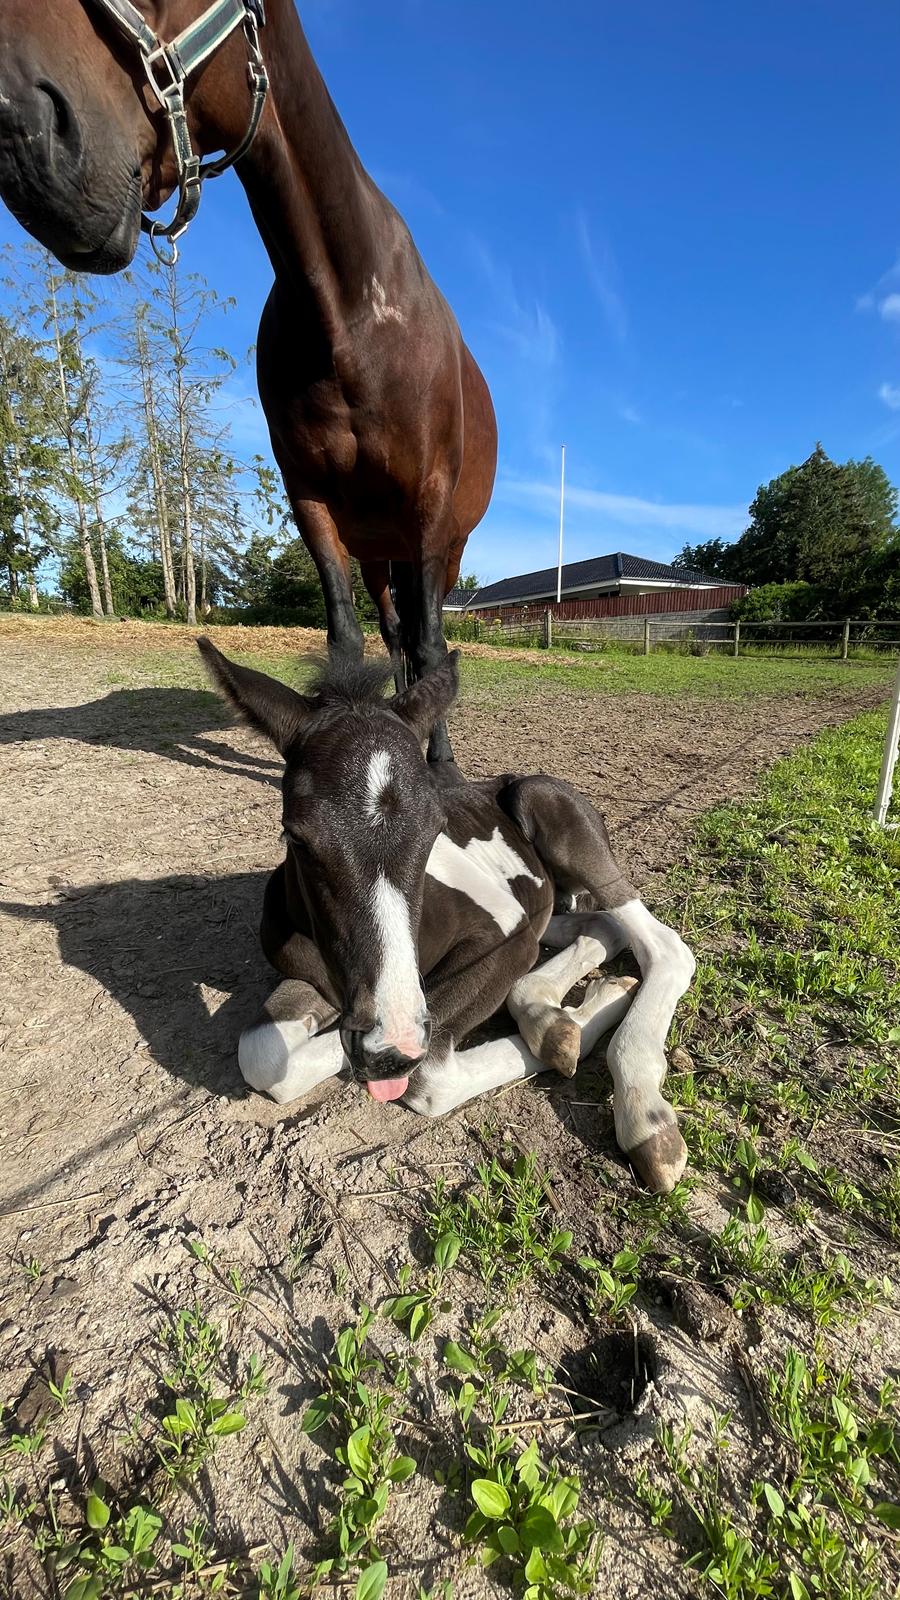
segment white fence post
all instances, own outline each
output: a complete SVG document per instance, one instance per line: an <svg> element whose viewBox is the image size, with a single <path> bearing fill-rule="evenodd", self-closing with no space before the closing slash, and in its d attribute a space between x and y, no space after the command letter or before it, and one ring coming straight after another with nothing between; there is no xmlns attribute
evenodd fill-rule
<svg viewBox="0 0 900 1600"><path fill-rule="evenodd" d="M845 620L843 624L841 651L841 660L846 661L848 657L850 634L850 624L849 620Z"/></svg>
<svg viewBox="0 0 900 1600"><path fill-rule="evenodd" d="M643 627L643 652L644 656L649 656L651 648L651 644L650 623L649 619L645 617Z"/></svg>
<svg viewBox="0 0 900 1600"><path fill-rule="evenodd" d="M740 620L734 622L734 633L733 654L736 659L739 656L740 648Z"/></svg>
<svg viewBox="0 0 900 1600"><path fill-rule="evenodd" d="M874 810L875 821L881 825L885 824L892 794L893 779L900 740L900 661L898 664L889 716L888 727Z"/></svg>

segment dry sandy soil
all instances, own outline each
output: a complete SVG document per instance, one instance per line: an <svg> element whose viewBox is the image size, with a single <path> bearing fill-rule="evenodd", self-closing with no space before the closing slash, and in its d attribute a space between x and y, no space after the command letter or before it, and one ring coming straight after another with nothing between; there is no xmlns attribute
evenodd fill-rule
<svg viewBox="0 0 900 1600"><path fill-rule="evenodd" d="M245 1091L236 1071L235 1041L272 983L255 936L265 875L279 859L279 771L268 748L198 689L159 685L141 650L190 651L189 639L171 632L8 621L0 622L2 874L0 1149L0 1398L18 1405L47 1357L74 1371L71 1451L115 1480L133 1414L150 1409L161 1385L152 1332L163 1315L203 1294L234 1345L265 1360L271 1387L195 1491L225 1552L293 1541L302 1560L316 1559L334 1504L335 1467L299 1428L300 1412L321 1385L320 1357L355 1306L393 1292L401 1263L415 1259L420 1197L439 1175L460 1183L485 1154L486 1122L540 1156L553 1172L556 1203L583 1250L616 1250L615 1230L597 1200L629 1191L631 1180L615 1151L607 1090L596 1065L576 1082L523 1089L430 1125L340 1085L312 1107L281 1109ZM758 770L821 728L880 698L878 690L849 690L843 698L676 702L653 696L521 695L508 707L463 703L452 728L460 765L473 776L498 769L548 769L572 779L605 810L618 854L652 899L653 876L682 854L689 820L714 802L746 790ZM585 1483L586 1505L606 1536L598 1592L626 1599L695 1590L617 1491L623 1455L560 1429L552 1442ZM464 1562L456 1510L431 1466L394 1502L385 1536L396 1598L452 1577L456 1600L505 1591ZM750 1405L726 1344L700 1344L660 1309L656 1334L665 1341L669 1404L730 1409L751 1438ZM533 1344L556 1371L567 1370L589 1338L566 1294L538 1293L517 1309L514 1341ZM48 1592L40 1568L15 1540L0 1564L0 1591L18 1598ZM237 1267L254 1292L243 1309L190 1256L185 1239L200 1236L226 1268ZM286 1269L301 1220L317 1218L319 1240L296 1283ZM448 1401L425 1350L417 1382L437 1417L449 1417ZM254 650L322 648L319 637L266 633ZM422 1463L432 1447L414 1434L405 1442ZM73 1471L62 1451L60 1479Z"/></svg>

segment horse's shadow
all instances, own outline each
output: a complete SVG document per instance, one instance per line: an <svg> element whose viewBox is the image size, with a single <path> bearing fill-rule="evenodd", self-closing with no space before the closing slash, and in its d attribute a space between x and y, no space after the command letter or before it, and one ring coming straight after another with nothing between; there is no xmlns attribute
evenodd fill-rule
<svg viewBox="0 0 900 1600"><path fill-rule="evenodd" d="M278 980L261 953L256 932L267 875L266 871L207 878L186 873L153 880L130 879L69 890L53 904L37 906L7 901L0 902L0 911L20 922L48 922L55 928L62 962L88 974L130 1015L156 1062L175 1078L229 1096L243 1091L236 1058L237 1037Z"/></svg>
<svg viewBox="0 0 900 1600"><path fill-rule="evenodd" d="M204 768L272 784L279 782L281 763L276 759L257 756L239 749L215 736L233 726L233 719L219 697L211 691L176 687L117 688L100 699L75 706L31 709L0 715L0 744L19 742L24 744L60 739L150 753L196 768Z"/></svg>

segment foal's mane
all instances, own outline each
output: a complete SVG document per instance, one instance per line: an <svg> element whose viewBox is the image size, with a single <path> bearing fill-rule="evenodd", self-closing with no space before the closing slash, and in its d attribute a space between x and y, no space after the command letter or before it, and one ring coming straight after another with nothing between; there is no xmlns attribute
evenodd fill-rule
<svg viewBox="0 0 900 1600"><path fill-rule="evenodd" d="M316 675L306 693L317 700L321 707L347 709L385 703L384 691L392 672L391 663L379 660L361 660L348 658L339 653L318 664Z"/></svg>

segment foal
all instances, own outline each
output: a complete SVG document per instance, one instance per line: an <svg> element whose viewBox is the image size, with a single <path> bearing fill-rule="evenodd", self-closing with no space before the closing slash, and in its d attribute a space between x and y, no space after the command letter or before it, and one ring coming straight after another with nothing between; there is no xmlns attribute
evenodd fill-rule
<svg viewBox="0 0 900 1600"><path fill-rule="evenodd" d="M601 1035L614 1029L606 1054L613 1081L616 1139L640 1177L656 1192L669 1192L683 1171L688 1156L672 1110L660 1091L667 1067L663 1046L675 1007L693 975L694 959L678 935L652 917L614 862L602 817L567 784L545 776L504 776L468 784L451 765L428 766L423 756L433 727L445 717L457 693L458 652L425 678L390 699L383 696L388 667L333 658L309 696L228 660L205 638L198 643L219 688L285 758L283 820L288 853L266 887L261 932L263 950L283 979L238 1044L244 1080L282 1103L298 1099L318 1082L346 1071L378 1101L400 1100L423 1115L438 1116L488 1090L550 1068L570 1076ZM643 978L596 981L575 1010L561 1004L570 987L627 946L635 953ZM519 1034L463 1050L464 1038L506 1002ZM598 910L553 915L554 901L588 893ZM559 952L538 968L539 941Z"/></svg>

